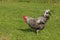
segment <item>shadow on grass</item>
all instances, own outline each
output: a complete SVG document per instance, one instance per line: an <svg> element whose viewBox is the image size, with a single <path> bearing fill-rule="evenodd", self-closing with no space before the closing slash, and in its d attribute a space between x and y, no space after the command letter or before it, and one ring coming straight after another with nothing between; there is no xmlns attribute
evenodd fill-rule
<svg viewBox="0 0 60 40"><path fill-rule="evenodd" d="M35 32L35 30L33 29L17 29L22 31L25 32Z"/></svg>

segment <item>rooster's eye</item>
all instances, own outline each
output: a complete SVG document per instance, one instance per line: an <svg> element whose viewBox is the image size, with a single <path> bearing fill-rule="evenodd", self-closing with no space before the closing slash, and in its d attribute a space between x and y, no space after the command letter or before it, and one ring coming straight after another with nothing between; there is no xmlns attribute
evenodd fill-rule
<svg viewBox="0 0 60 40"><path fill-rule="evenodd" d="M48 14L48 13L49 12L45 13Z"/></svg>

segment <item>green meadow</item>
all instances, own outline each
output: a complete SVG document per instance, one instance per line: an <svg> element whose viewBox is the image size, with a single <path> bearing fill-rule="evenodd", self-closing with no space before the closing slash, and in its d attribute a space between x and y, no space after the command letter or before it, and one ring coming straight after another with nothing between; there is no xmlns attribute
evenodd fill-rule
<svg viewBox="0 0 60 40"><path fill-rule="evenodd" d="M38 3L28 2L30 3L24 2L0 2L0 40L60 40L60 4L58 3ZM25 15L30 16L36 18L40 16L45 12L43 11L47 9L50 9L54 12L52 12L49 20L46 24L44 30L40 31L38 35L36 35L36 34L33 29L32 29L24 22L23 17Z"/></svg>

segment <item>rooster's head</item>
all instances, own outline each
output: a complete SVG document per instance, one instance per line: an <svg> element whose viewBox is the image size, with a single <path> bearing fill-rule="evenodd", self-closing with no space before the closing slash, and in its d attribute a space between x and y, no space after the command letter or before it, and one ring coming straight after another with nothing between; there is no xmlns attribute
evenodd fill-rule
<svg viewBox="0 0 60 40"><path fill-rule="evenodd" d="M46 12L44 14L45 18L47 16L48 18L51 14L51 10L49 9L48 9L44 11Z"/></svg>

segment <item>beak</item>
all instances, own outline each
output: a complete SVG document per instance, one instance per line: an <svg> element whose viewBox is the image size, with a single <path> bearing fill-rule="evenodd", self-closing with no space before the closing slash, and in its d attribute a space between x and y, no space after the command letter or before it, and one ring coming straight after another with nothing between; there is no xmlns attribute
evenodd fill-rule
<svg viewBox="0 0 60 40"><path fill-rule="evenodd" d="M51 13L48 14L51 15Z"/></svg>
<svg viewBox="0 0 60 40"><path fill-rule="evenodd" d="M51 9L49 15L50 15L55 12L52 10Z"/></svg>

